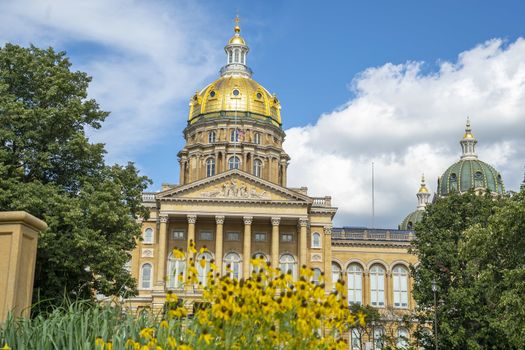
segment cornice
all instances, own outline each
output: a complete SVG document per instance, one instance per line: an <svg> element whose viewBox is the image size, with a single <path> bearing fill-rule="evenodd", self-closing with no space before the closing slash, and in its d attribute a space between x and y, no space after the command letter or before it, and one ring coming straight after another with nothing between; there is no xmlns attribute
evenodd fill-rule
<svg viewBox="0 0 525 350"><path fill-rule="evenodd" d="M402 248L407 248L411 246L410 241L402 242L404 241L375 241L369 240L371 241L365 240L336 240L332 239L331 244L332 246L347 247L353 246L354 247L379 247Z"/></svg>

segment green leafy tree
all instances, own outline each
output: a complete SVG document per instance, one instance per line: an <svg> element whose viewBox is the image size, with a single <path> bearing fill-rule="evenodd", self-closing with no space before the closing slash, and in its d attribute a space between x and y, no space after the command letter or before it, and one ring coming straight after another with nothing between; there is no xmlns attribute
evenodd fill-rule
<svg viewBox="0 0 525 350"><path fill-rule="evenodd" d="M104 161L104 145L90 143L85 133L88 128L98 129L108 114L100 109L96 101L87 97L87 89L91 79L86 73L70 70L71 64L64 52L56 52L51 48L44 50L32 46L28 48L8 44L0 50L0 194L0 210L25 210L46 221L50 228L39 236L34 289L34 297L53 303L59 303L63 297L78 299L93 298L95 291L109 296L135 292L135 282L124 267L141 231L135 217L147 215L139 197L150 181L140 175L133 164L108 166Z"/></svg>
<svg viewBox="0 0 525 350"><path fill-rule="evenodd" d="M434 305L434 296L431 288L432 280L436 280L438 301L437 309L439 346L443 349L510 349L504 333L493 325L495 314L494 306L489 284L482 277L483 272L472 267L472 259L483 254L483 249L489 249L485 240L478 245L471 243L471 237L477 237L492 225L494 215L508 206L508 198L495 199L488 195L478 195L468 193L463 195L453 195L438 200L428 207L421 223L416 226L416 237L412 250L419 257L419 264L413 271L415 280L414 289L414 296L424 317L421 321L429 324L433 321Z"/></svg>

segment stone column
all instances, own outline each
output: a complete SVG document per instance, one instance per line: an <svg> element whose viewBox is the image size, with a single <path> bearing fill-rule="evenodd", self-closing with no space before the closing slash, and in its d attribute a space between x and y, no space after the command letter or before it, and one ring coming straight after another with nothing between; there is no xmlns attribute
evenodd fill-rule
<svg viewBox="0 0 525 350"><path fill-rule="evenodd" d="M279 226L281 218L279 217L272 217L271 220L272 224L272 228L271 251L271 263L273 268L275 268L279 267Z"/></svg>
<svg viewBox="0 0 525 350"><path fill-rule="evenodd" d="M307 230L308 218L299 218L298 224L299 228L299 267L302 267L304 265L308 265L307 260Z"/></svg>
<svg viewBox="0 0 525 350"><path fill-rule="evenodd" d="M393 279L391 271L386 271L385 276L385 292L384 290L385 296L385 307L393 306Z"/></svg>
<svg viewBox="0 0 525 350"><path fill-rule="evenodd" d="M167 230L168 216L164 214L160 214L160 226L158 244L158 250L157 277L157 281L156 285L161 286L165 286L165 279L166 275L165 270L167 262L166 249L167 251L167 237L168 233Z"/></svg>
<svg viewBox="0 0 525 350"><path fill-rule="evenodd" d="M362 293L362 301L363 305L370 305L371 301L370 280L370 273L368 269L363 271Z"/></svg>
<svg viewBox="0 0 525 350"><path fill-rule="evenodd" d="M254 217L247 216L243 217L244 225L244 233L243 256L243 276L246 280L246 278L250 277L251 273L250 269L251 255L251 225Z"/></svg>
<svg viewBox="0 0 525 350"><path fill-rule="evenodd" d="M325 285L325 290L329 292L332 291L331 270L332 253L331 248L331 238L332 226L328 225L324 227L324 235L323 244L322 248L324 253L324 263Z"/></svg>
<svg viewBox="0 0 525 350"><path fill-rule="evenodd" d="M181 159L180 162L180 177L179 181L181 185L184 185L185 183L184 179L185 171L185 160Z"/></svg>
<svg viewBox="0 0 525 350"><path fill-rule="evenodd" d="M288 186L287 185L287 162L288 161L285 160L281 161L282 167L282 181L281 185L284 187Z"/></svg>
<svg viewBox="0 0 525 350"><path fill-rule="evenodd" d="M217 267L219 273L222 274L223 249L223 226L225 217L223 216L215 216L216 222L216 231L215 254L215 263Z"/></svg>

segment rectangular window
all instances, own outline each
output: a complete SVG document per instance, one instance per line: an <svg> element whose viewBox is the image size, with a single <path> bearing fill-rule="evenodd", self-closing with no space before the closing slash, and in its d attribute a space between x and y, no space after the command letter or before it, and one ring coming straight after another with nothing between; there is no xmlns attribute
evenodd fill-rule
<svg viewBox="0 0 525 350"><path fill-rule="evenodd" d="M258 242L263 242L267 240L267 236L266 233L255 233L255 241Z"/></svg>
<svg viewBox="0 0 525 350"><path fill-rule="evenodd" d="M238 232L227 232L226 239L229 241L239 241L240 239L240 233Z"/></svg>
<svg viewBox="0 0 525 350"><path fill-rule="evenodd" d="M184 240L184 231L179 230L175 230L171 232L171 239L174 240Z"/></svg>
<svg viewBox="0 0 525 350"><path fill-rule="evenodd" d="M211 231L200 231L199 234L199 240L209 241L213 239L213 235Z"/></svg>
<svg viewBox="0 0 525 350"><path fill-rule="evenodd" d="M281 242L286 243L292 242L293 240L293 234L289 233L283 233L281 236Z"/></svg>

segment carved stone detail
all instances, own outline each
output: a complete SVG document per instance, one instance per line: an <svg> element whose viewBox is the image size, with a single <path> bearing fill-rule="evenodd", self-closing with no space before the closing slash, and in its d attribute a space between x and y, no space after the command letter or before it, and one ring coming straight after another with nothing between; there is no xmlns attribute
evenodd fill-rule
<svg viewBox="0 0 525 350"><path fill-rule="evenodd" d="M250 185L244 182L238 181L239 180L230 179L230 181L218 186L212 191L200 193L203 197L214 198L230 198L253 199L270 199L270 194L265 191L258 193L256 187Z"/></svg>
<svg viewBox="0 0 525 350"><path fill-rule="evenodd" d="M271 220L273 226L278 226L280 223L281 218L279 217L272 217Z"/></svg>
<svg viewBox="0 0 525 350"><path fill-rule="evenodd" d="M188 223L191 224L195 224L197 219L197 215L193 214L188 214L187 217Z"/></svg>
<svg viewBox="0 0 525 350"><path fill-rule="evenodd" d="M321 262L322 260L322 256L323 255L315 253L317 254L312 254L311 257L311 261L314 262Z"/></svg>
<svg viewBox="0 0 525 350"><path fill-rule="evenodd" d="M141 257L143 257L150 258L154 256L154 250L151 248L143 248L141 252Z"/></svg>
<svg viewBox="0 0 525 350"><path fill-rule="evenodd" d="M160 222L163 223L167 223L168 221L168 215L164 214L162 214L158 217L160 218Z"/></svg>
<svg viewBox="0 0 525 350"><path fill-rule="evenodd" d="M327 225L325 226L324 227L324 231L325 235L331 235L332 233L332 225Z"/></svg>
<svg viewBox="0 0 525 350"><path fill-rule="evenodd" d="M225 216L215 216L217 226L218 225L222 225L224 224Z"/></svg>
<svg viewBox="0 0 525 350"><path fill-rule="evenodd" d="M300 218L299 217L298 226L303 227L307 226L308 224L308 218L304 217Z"/></svg>
<svg viewBox="0 0 525 350"><path fill-rule="evenodd" d="M253 217L249 216L244 216L243 219L245 225L251 225L253 220Z"/></svg>

